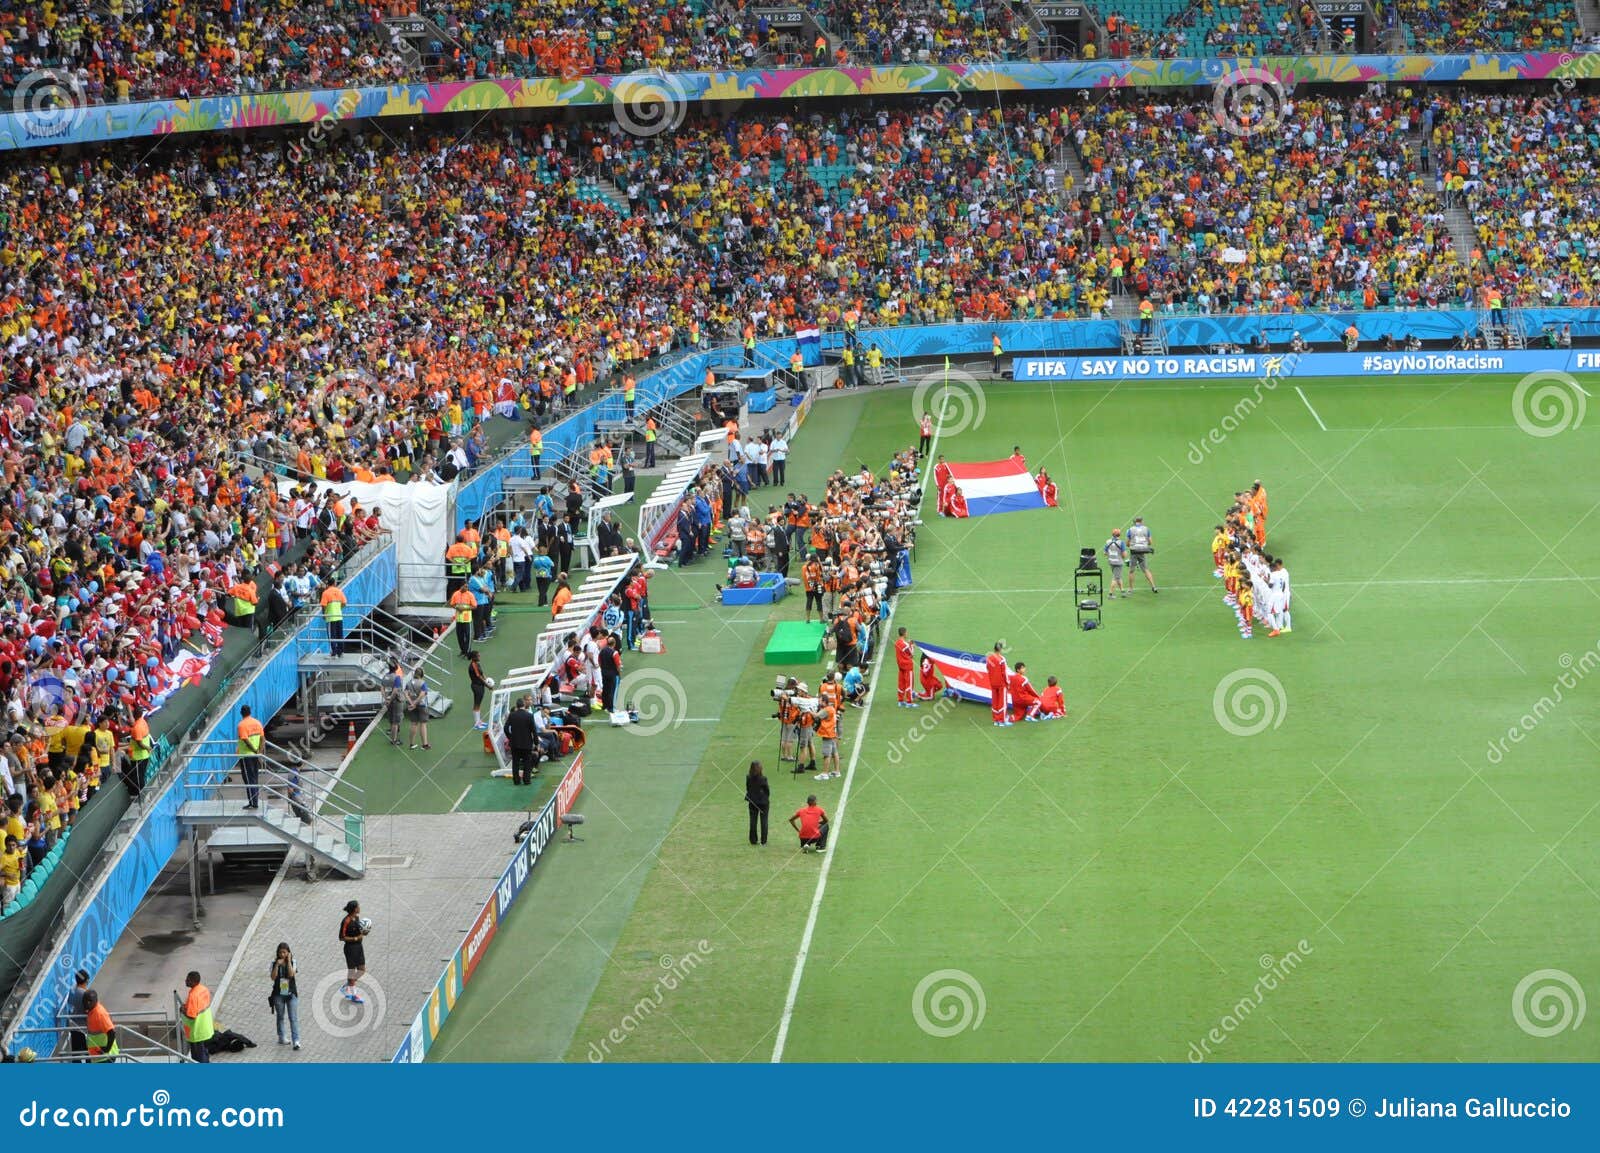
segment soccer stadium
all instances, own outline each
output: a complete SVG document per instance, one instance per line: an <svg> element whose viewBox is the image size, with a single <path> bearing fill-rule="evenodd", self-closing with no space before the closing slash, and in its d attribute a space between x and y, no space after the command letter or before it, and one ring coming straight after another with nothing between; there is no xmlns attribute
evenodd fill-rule
<svg viewBox="0 0 1600 1153"><path fill-rule="evenodd" d="M0 0L1 579L0 1045L7 1063L237 1066L720 1063L1578 1064L1600 1060L1586 999L1600 995L1600 680L1599 421L1584 417L1600 380L1600 16L1595 0L1193 0L604 3Z"/></svg>

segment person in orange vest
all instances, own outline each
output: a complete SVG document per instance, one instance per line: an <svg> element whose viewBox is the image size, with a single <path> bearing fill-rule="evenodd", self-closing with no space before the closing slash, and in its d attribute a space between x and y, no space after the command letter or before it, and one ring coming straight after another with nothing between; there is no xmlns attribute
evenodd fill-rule
<svg viewBox="0 0 1600 1153"><path fill-rule="evenodd" d="M85 1014L84 1032L89 1058L92 1063L113 1063L120 1052L117 1040L114 1021L100 1000L97 990L89 989L83 993L82 1009Z"/></svg>
<svg viewBox="0 0 1600 1153"><path fill-rule="evenodd" d="M228 593L231 600L231 623L249 629L255 626L255 617L258 595L255 583L247 578L242 577L229 588Z"/></svg>
<svg viewBox="0 0 1600 1153"><path fill-rule="evenodd" d="M824 67L827 62L827 41L824 35L819 32L813 47L813 63L815 67Z"/></svg>
<svg viewBox="0 0 1600 1153"><path fill-rule="evenodd" d="M1503 307L1503 298L1499 289L1491 285L1485 289L1485 301L1489 309L1491 322L1496 326L1503 326L1505 322Z"/></svg>
<svg viewBox="0 0 1600 1153"><path fill-rule="evenodd" d="M633 420L636 400L637 381L631 373L624 374L622 389L626 420Z"/></svg>
<svg viewBox="0 0 1600 1153"><path fill-rule="evenodd" d="M133 804L138 804L147 773L153 750L153 741L143 708L136 708L123 770L124 782Z"/></svg>
<svg viewBox="0 0 1600 1153"><path fill-rule="evenodd" d="M467 541L464 530L446 551L445 558L447 570L447 599L464 586L475 562L478 551L476 545Z"/></svg>
<svg viewBox="0 0 1600 1153"><path fill-rule="evenodd" d="M991 355L992 365L992 375L996 377L1000 376L1000 367L1003 350L1003 345L998 331L992 333Z"/></svg>
<svg viewBox="0 0 1600 1153"><path fill-rule="evenodd" d="M456 637L461 656L466 657L471 650L474 630L473 623L473 613L477 603L475 595L463 585L451 595L448 603L454 615Z"/></svg>
<svg viewBox="0 0 1600 1153"><path fill-rule="evenodd" d="M1155 310L1154 302L1147 296L1140 301L1139 308L1139 335L1144 336L1152 335Z"/></svg>
<svg viewBox="0 0 1600 1153"><path fill-rule="evenodd" d="M341 657L344 652L344 630L342 618L344 607L348 602L346 595L336 584L330 583L322 592L320 600L328 636L331 654L336 657Z"/></svg>
<svg viewBox="0 0 1600 1153"><path fill-rule="evenodd" d="M744 326L742 335L743 341L744 367L749 368L755 366L756 335L754 325L747 322ZM714 383L709 378L707 384ZM708 369L708 378L712 376Z"/></svg>
<svg viewBox="0 0 1600 1153"><path fill-rule="evenodd" d="M656 459L655 455L658 425L654 417L650 416L646 418L644 432L645 450L644 467L649 468L655 467Z"/></svg>
<svg viewBox="0 0 1600 1153"><path fill-rule="evenodd" d="M532 465L532 479L538 480L541 476L542 433L536 426L530 429L529 444L530 454Z"/></svg>
<svg viewBox="0 0 1600 1153"><path fill-rule="evenodd" d="M237 727L237 739L236 752L243 782L246 790L246 810L259 808L260 755L264 744L264 728L260 721L253 716L249 705L242 705L240 712L240 720Z"/></svg>
<svg viewBox="0 0 1600 1153"><path fill-rule="evenodd" d="M215 1033L211 993L202 982L198 971L190 971L186 977L187 994L181 1014L184 1036L189 1045L189 1056L198 1063L210 1063L209 1044Z"/></svg>

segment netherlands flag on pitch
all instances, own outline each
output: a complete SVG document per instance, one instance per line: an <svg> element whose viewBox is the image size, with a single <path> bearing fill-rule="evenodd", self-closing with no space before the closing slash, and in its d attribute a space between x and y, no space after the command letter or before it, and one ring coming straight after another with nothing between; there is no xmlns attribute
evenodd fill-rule
<svg viewBox="0 0 1600 1153"><path fill-rule="evenodd" d="M968 515L973 517L990 514L1048 507L1024 461L1012 457L1004 460L972 463L957 463L949 465L952 480L965 499Z"/></svg>
<svg viewBox="0 0 1600 1153"><path fill-rule="evenodd" d="M935 666L945 682L947 690L963 700L988 704L992 699L984 655L940 647L916 640L915 645Z"/></svg>
<svg viewBox="0 0 1600 1153"><path fill-rule="evenodd" d="M803 363L807 366L819 366L822 362L820 340L820 330L816 323L796 327L794 334L797 348L801 354Z"/></svg>

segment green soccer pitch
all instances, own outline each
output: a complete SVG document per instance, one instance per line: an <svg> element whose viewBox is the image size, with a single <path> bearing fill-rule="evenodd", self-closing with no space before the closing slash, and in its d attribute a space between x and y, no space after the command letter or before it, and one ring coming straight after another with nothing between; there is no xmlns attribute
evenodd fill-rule
<svg viewBox="0 0 1600 1153"><path fill-rule="evenodd" d="M774 623L801 615L798 596L702 645L677 629L651 675L678 677L691 723L662 733L671 757L622 733L597 733L591 760L604 811L643 790L669 815L594 919L573 900L552 914L518 905L440 1042L444 1059L750 1060L1102 1061L1567 1061L1600 1059L1600 1029L1547 1027L1600 976L1600 714L1600 487L1592 473L1600 438L1574 411L1554 435L1532 435L1513 408L1514 378L1166 383L1107 387L961 384L824 401L794 444L795 468L813 498L830 468L877 467L915 438L913 398L949 402L937 450L954 462L1004 458L1016 444L1060 484L1060 508L949 522L926 510L908 590L886 631L981 653L1001 639L1037 685L1060 676L1069 717L997 730L980 704L895 707L892 658L878 671L870 708L846 711L843 780L815 782L780 769L760 650ZM1233 492L1260 478L1270 497L1268 550L1284 558L1293 578L1294 632L1243 640L1212 571L1208 542ZM1077 555L1138 514L1153 528L1158 588L1107 603L1101 630L1076 629L1070 583ZM747 845L741 780L753 756L773 777L773 837L764 849ZM784 820L811 790L837 820L828 855L800 854ZM706 604L716 569L664 574L679 598ZM547 889L578 851L603 872L594 815L588 844L556 853ZM705 607L683 616L704 633L724 610ZM627 755L627 779L606 780L601 765Z"/></svg>

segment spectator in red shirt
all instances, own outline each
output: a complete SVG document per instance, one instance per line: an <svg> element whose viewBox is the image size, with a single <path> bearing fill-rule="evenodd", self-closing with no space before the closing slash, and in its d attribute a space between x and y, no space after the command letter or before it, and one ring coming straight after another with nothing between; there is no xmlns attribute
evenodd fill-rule
<svg viewBox="0 0 1600 1153"><path fill-rule="evenodd" d="M788 821L797 831L802 852L822 852L826 850L829 825L826 813L817 803L817 798L814 794L807 797L806 805L797 810Z"/></svg>

